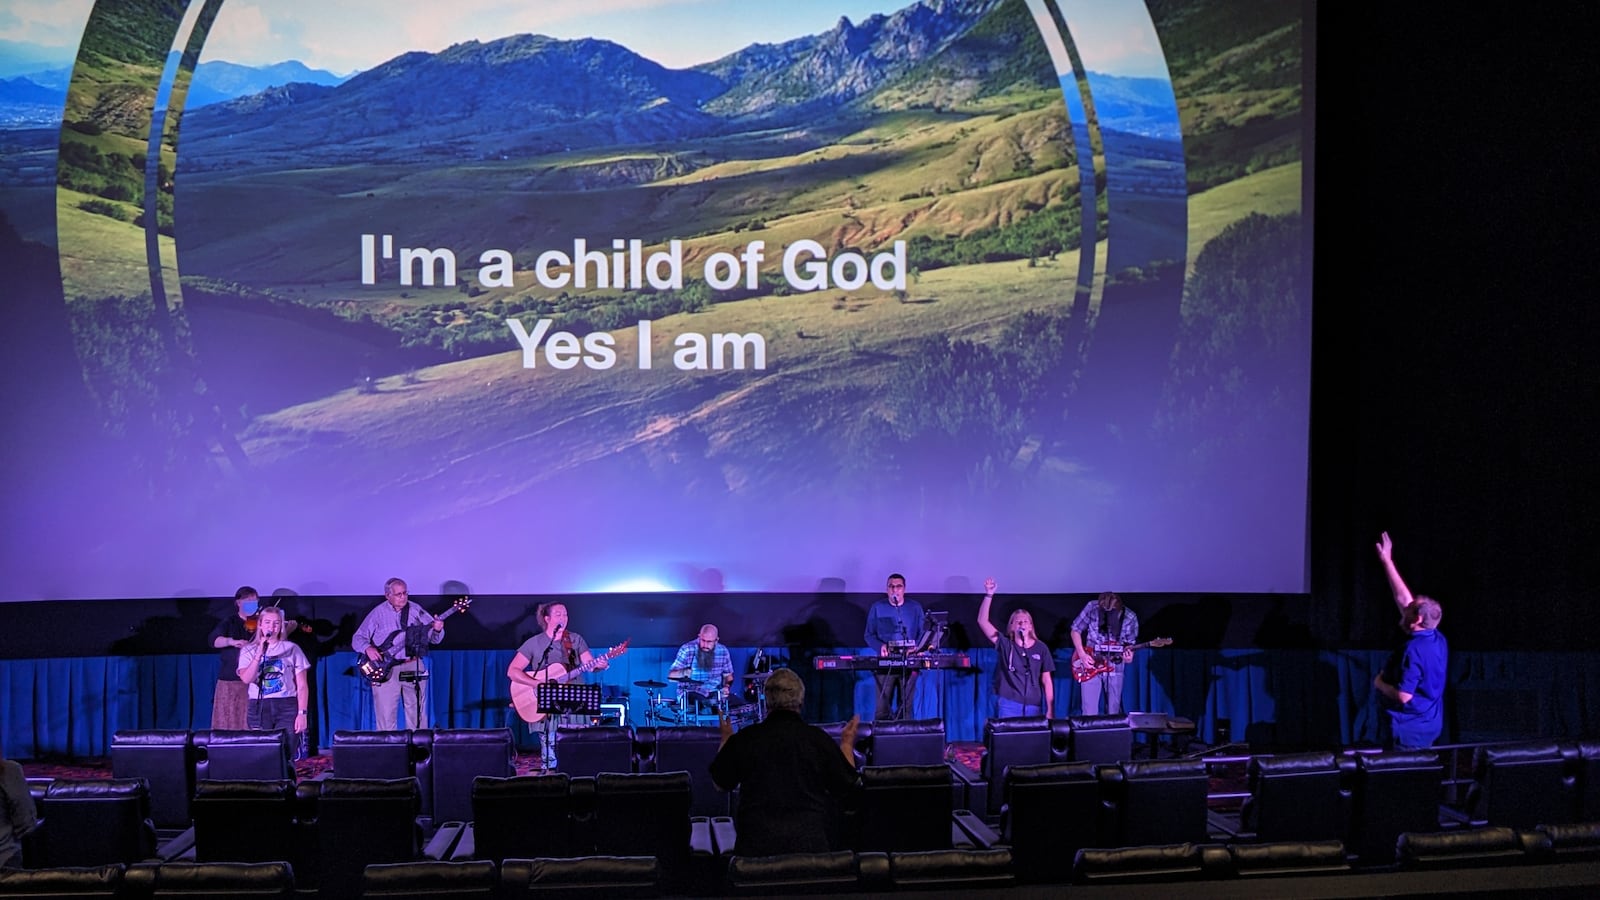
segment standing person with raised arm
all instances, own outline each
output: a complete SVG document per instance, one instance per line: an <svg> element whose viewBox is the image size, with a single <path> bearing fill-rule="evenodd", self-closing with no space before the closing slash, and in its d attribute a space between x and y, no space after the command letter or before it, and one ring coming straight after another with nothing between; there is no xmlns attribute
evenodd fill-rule
<svg viewBox="0 0 1600 900"><path fill-rule="evenodd" d="M924 612L919 602L906 598L906 579L901 573L888 575L885 597L874 602L868 610L864 638L865 647L876 649L881 657L887 657L894 653L905 653L914 647L923 630ZM909 669L902 670L874 673L877 687L875 719L911 719L918 671Z"/></svg>
<svg viewBox="0 0 1600 900"><path fill-rule="evenodd" d="M985 580L985 593L978 610L978 625L985 637L997 648L998 660L995 676L997 717L1050 716L1054 703L1054 660L1050 648L1038 639L1031 614L1028 610L1019 608L1011 613L1003 634L991 624L990 613L996 587L995 578Z"/></svg>
<svg viewBox="0 0 1600 900"><path fill-rule="evenodd" d="M1448 642L1438 629L1443 610L1438 602L1427 596L1413 595L1402 578L1393 560L1393 543L1385 531L1376 545L1377 554L1384 567L1400 617L1400 627L1407 637L1395 663L1374 678L1374 688L1384 700L1390 731L1385 743L1392 749L1406 750L1425 749L1437 741L1443 730L1443 700L1448 662Z"/></svg>

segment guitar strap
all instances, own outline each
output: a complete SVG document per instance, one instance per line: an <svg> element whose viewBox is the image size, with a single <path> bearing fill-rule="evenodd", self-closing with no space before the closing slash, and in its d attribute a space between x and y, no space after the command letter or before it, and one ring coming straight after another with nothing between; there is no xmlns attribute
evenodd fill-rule
<svg viewBox="0 0 1600 900"><path fill-rule="evenodd" d="M567 659L567 666L569 670L577 667L578 663L570 633L568 630L563 630L562 643L563 651Z"/></svg>
<svg viewBox="0 0 1600 900"><path fill-rule="evenodd" d="M408 658L413 655L413 648L411 644L410 636L407 632L408 623L410 615L411 603L409 601L400 609L399 624L399 628L401 632L403 651Z"/></svg>

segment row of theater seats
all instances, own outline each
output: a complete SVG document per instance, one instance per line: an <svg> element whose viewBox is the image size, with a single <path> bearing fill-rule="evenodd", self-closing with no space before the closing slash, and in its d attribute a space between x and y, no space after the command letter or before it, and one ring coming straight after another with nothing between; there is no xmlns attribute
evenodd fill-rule
<svg viewBox="0 0 1600 900"><path fill-rule="evenodd" d="M1209 777L1204 761L1197 759L1133 761L1098 766L1090 763L1051 763L1008 767L1000 793L1003 799L996 837L973 833L976 845L1010 847L1020 877L1027 882L1056 882L1065 878L1065 861L1079 849L1207 843L1215 833L1231 833L1233 840L1270 843L1331 841L1342 845L1358 866L1393 864L1396 837L1401 833L1440 831L1439 799L1443 767L1434 753L1387 753L1355 757L1347 788L1333 753L1262 760L1262 765L1252 764L1252 795L1242 820L1254 830L1222 827L1208 808Z"/></svg>
<svg viewBox="0 0 1600 900"><path fill-rule="evenodd" d="M329 779L296 784L289 780L200 781L193 802L195 825L180 837L157 845L156 830L150 818L150 793L146 780L116 778L96 780L30 779L40 815L38 827L23 840L23 859L29 870L171 862L183 857L199 862L294 862L304 884L329 886L329 895L347 894L367 863L412 861L426 856L416 819L420 796L415 780Z"/></svg>
<svg viewBox="0 0 1600 900"><path fill-rule="evenodd" d="M1193 843L1079 850L1063 868L1074 890L1172 891L1212 882L1214 896L1357 896L1413 892L1420 883L1397 880L1411 873L1425 874L1436 889L1446 877L1452 893L1504 895L1508 879L1522 890L1556 896L1583 896L1600 874L1600 822L1523 831L1498 826L1437 834L1401 834L1397 841L1395 866L1383 873L1353 871L1339 841L1256 844ZM1018 872L1007 848L823 853L723 859L712 879L686 886L696 896L806 895L1003 889L1019 883ZM380 863L363 866L359 877L334 891L325 885L318 895L406 900L437 897L513 900L517 898L650 897L686 892L664 874L661 861L651 856L593 856L589 857ZM290 897L307 895L291 862L161 863L0 872L0 896L64 898L153 898L205 896ZM1474 869L1499 872L1498 879L1475 879ZM1307 879L1319 879L1320 887L1312 889Z"/></svg>
<svg viewBox="0 0 1600 900"><path fill-rule="evenodd" d="M334 891L324 886L316 896L402 900L446 897L473 900L513 900L524 898L655 897L665 892L656 859L649 857L597 857L593 858L508 860L504 863L432 861L377 863L365 866L355 881ZM0 872L0 896L139 900L228 896L286 898L307 896L306 884L288 861L203 863L176 862Z"/></svg>
<svg viewBox="0 0 1600 900"><path fill-rule="evenodd" d="M965 806L993 821L999 814L1002 801L1000 786L1008 769L1013 766L1069 762L1085 762L1097 764L1113 764L1134 758L1133 726L1127 714L1101 716L1078 716L1062 719L1036 717L994 718L986 722L983 735L984 752L981 772L975 773L959 767L955 770L964 782Z"/></svg>
<svg viewBox="0 0 1600 900"><path fill-rule="evenodd" d="M152 819L159 830L172 831L186 829L192 820L191 803L198 785L206 781L278 781L294 779L287 732L142 730L115 732L110 750L114 778L143 778L149 784ZM347 778L416 779L422 796L418 822L431 831L433 823L468 818L471 780L479 775L509 776L514 773L514 742L510 729L336 732L333 747L334 775Z"/></svg>
<svg viewBox="0 0 1600 900"><path fill-rule="evenodd" d="M1386 780L1380 804L1397 818L1391 830L1424 831L1443 811L1446 824L1494 825L1526 830L1538 825L1600 820L1600 742L1541 742L1479 747L1474 752L1471 780L1461 812L1442 806L1444 767L1436 753L1370 755L1326 752L1253 757L1248 766L1249 798L1242 807L1237 832L1263 840L1314 840L1346 836L1353 818L1369 822L1375 813L1366 802L1358 811L1356 801L1373 793L1362 789L1374 779Z"/></svg>
<svg viewBox="0 0 1600 900"><path fill-rule="evenodd" d="M1371 879L1356 881L1362 874L1381 878L1383 873L1351 866L1343 843L1331 841L1251 843L1191 843L1080 850L1073 859L1070 882L1077 885L1112 884L1124 885L1200 881L1222 878L1291 877L1313 875L1349 875L1349 896L1401 892L1394 889L1375 891L1361 885L1377 883ZM1385 872L1462 870L1484 867L1581 863L1576 879L1580 885L1600 870L1600 823L1541 826L1526 832L1500 826L1442 832L1401 833L1397 836ZM1535 873L1521 880L1527 890L1543 880ZM1453 883L1465 894L1472 889L1470 883Z"/></svg>

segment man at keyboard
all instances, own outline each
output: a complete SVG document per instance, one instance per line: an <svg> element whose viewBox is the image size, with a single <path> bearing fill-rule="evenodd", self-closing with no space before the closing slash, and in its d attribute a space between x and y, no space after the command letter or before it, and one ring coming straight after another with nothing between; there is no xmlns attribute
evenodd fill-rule
<svg viewBox="0 0 1600 900"><path fill-rule="evenodd" d="M894 573L887 578L886 597L874 602L868 612L864 637L865 646L876 649L881 658L895 653L904 654L914 647L923 630L924 612L921 604L905 597L906 580L902 574ZM874 674L877 684L876 719L910 719L915 689L918 672L914 669L898 669Z"/></svg>

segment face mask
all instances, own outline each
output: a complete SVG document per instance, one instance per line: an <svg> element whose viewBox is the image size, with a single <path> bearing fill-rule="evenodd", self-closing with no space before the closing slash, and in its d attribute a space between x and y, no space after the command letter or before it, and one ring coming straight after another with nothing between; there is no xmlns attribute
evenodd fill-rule
<svg viewBox="0 0 1600 900"><path fill-rule="evenodd" d="M241 610L246 615L253 615L257 613L259 604L258 601L248 600L241 603Z"/></svg>

